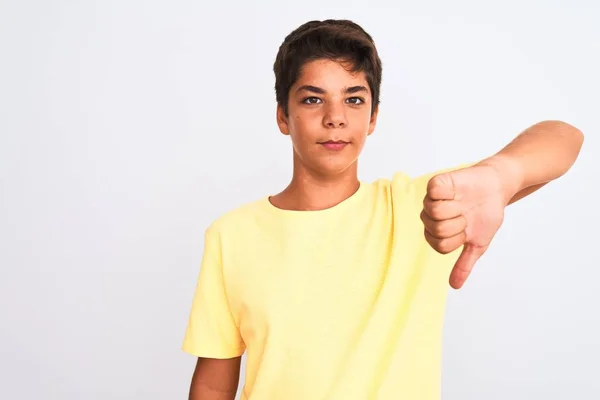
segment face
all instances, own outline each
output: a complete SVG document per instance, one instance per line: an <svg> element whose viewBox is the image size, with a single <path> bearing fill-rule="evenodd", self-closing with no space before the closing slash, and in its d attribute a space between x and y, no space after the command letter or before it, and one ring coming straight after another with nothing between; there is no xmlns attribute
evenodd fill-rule
<svg viewBox="0 0 600 400"><path fill-rule="evenodd" d="M281 132L290 136L293 143L295 168L303 168L314 173L325 176L334 176L356 167L356 162L368 135L372 133L376 125L377 111L372 113L372 96L364 72L353 73L348 71L348 66L329 60L315 60L304 65L298 80L290 89L288 100L288 113L287 117L280 106L277 111L277 121Z"/></svg>

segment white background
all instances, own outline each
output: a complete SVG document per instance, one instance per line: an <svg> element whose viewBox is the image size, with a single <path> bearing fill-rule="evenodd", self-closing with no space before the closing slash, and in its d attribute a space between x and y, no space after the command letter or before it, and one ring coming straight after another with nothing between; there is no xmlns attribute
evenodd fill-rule
<svg viewBox="0 0 600 400"><path fill-rule="evenodd" d="M195 360L180 350L201 259L203 234L208 224L226 210L284 188L291 175L291 147L288 138L277 133L272 64L283 37L307 19L348 18L358 22L374 37L384 64L380 122L361 159L361 179L369 181L402 170L414 175L492 155L527 126L544 119L562 119L578 126L587 137L577 165L561 179L509 209L505 225L463 289L450 293L444 339L443 400L543 399L600 399L600 344L598 228L600 224L598 200L600 79L600 4L592 1L441 1L381 3L324 1L246 3L190 1L0 1L0 399L184 399Z"/></svg>

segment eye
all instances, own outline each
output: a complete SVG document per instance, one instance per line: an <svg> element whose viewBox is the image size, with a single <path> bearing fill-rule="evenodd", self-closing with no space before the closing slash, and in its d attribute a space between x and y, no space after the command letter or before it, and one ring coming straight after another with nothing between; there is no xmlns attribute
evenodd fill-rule
<svg viewBox="0 0 600 400"><path fill-rule="evenodd" d="M358 105L362 104L365 102L364 99L363 99L359 97L352 97L347 99L347 102L351 103L349 104Z"/></svg>
<svg viewBox="0 0 600 400"><path fill-rule="evenodd" d="M304 99L303 98L302 103L307 104L319 104L321 101L322 100L316 97L308 97Z"/></svg>

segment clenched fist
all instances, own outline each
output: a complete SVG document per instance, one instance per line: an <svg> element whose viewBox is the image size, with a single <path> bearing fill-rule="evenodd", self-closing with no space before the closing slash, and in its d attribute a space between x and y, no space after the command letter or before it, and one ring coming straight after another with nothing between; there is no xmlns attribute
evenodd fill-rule
<svg viewBox="0 0 600 400"><path fill-rule="evenodd" d="M485 253L504 219L504 210L508 202L506 190L496 168L486 165L477 165L434 176L428 183L427 191L424 201L421 217L424 224L426 241L439 253L445 254L453 251L464 245L461 253L451 273L449 283L455 289L460 289L468 277L478 259Z"/></svg>

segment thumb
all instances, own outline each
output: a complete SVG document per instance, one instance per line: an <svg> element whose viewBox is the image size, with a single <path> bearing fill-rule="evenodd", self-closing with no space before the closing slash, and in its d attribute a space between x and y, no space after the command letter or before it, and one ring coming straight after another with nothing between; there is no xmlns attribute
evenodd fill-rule
<svg viewBox="0 0 600 400"><path fill-rule="evenodd" d="M456 192L455 184L453 179L452 172L445 173L439 174L430 179L427 186L427 193L428 197L432 200L452 200L455 198Z"/></svg>
<svg viewBox="0 0 600 400"><path fill-rule="evenodd" d="M475 264L486 251L488 246L476 246L469 244L465 244L462 251L453 268L451 273L449 282L451 287L455 289L460 289L468 278Z"/></svg>

